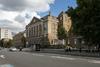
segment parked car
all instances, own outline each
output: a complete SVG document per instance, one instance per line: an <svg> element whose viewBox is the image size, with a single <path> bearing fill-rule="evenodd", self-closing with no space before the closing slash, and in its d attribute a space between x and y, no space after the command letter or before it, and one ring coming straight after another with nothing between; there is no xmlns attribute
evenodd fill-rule
<svg viewBox="0 0 100 67"><path fill-rule="evenodd" d="M8 49L10 50L8 51L18 51L18 49L14 47L12 47Z"/></svg>

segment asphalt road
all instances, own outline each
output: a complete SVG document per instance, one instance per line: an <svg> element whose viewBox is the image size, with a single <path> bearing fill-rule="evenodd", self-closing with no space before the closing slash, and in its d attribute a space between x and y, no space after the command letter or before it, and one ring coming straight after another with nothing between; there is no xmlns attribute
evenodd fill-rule
<svg viewBox="0 0 100 67"><path fill-rule="evenodd" d="M35 53L21 52L10 52L6 49L2 49L4 50L0 50L0 67L100 67L100 59L98 58L87 58L72 56L67 55L69 56L64 55L54 54L49 53L51 54L47 53Z"/></svg>

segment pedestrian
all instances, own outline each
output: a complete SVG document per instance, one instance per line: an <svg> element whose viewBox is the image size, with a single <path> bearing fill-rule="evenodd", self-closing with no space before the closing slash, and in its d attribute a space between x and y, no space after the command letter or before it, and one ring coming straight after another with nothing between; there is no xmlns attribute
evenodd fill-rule
<svg viewBox="0 0 100 67"><path fill-rule="evenodd" d="M82 52L82 48L80 48L79 50L80 54Z"/></svg>
<svg viewBox="0 0 100 67"><path fill-rule="evenodd" d="M20 46L19 51L22 51L22 47L21 48Z"/></svg>

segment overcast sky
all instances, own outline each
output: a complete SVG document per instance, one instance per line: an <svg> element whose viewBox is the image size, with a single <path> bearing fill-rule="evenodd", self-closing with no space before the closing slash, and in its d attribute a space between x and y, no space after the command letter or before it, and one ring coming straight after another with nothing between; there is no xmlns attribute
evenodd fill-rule
<svg viewBox="0 0 100 67"><path fill-rule="evenodd" d="M47 14L49 10L50 11L51 11L53 15L57 15L59 12L63 10L63 11L67 10L68 6L71 6L76 7L76 1L74 0L0 0L0 27L8 28L9 29L13 31L14 32L19 32L24 30L26 25L29 23L34 16L40 18L42 16Z"/></svg>

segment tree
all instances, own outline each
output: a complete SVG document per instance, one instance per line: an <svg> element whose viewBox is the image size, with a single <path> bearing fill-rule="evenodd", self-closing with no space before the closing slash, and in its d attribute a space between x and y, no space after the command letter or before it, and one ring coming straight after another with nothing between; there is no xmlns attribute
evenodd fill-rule
<svg viewBox="0 0 100 67"><path fill-rule="evenodd" d="M68 44L68 41L67 32L63 26L58 26L58 39L61 40L65 40L66 44Z"/></svg>
<svg viewBox="0 0 100 67"><path fill-rule="evenodd" d="M7 39L1 39L0 42L0 46L3 47L8 48L12 46L12 40L11 39L5 40Z"/></svg>
<svg viewBox="0 0 100 67"><path fill-rule="evenodd" d="M0 42L0 47L4 47L3 44L3 39L1 39Z"/></svg>
<svg viewBox="0 0 100 67"><path fill-rule="evenodd" d="M26 47L26 38L23 36L21 39L21 41L23 45L23 47Z"/></svg>
<svg viewBox="0 0 100 67"><path fill-rule="evenodd" d="M7 43L6 47L9 48L14 45L13 44L12 42L14 42L10 39Z"/></svg>
<svg viewBox="0 0 100 67"><path fill-rule="evenodd" d="M97 45L98 43L100 48L100 34L99 36L100 32L100 19L99 21L100 17L100 0L77 0L77 6L78 4L77 8L73 9L71 7L68 11L69 15L72 17L73 23L73 28L74 26L73 31L78 35L84 36L83 37L88 43L88 45L92 44Z"/></svg>
<svg viewBox="0 0 100 67"><path fill-rule="evenodd" d="M61 39L66 39L67 35L66 37L66 32L64 27L63 26L59 26L58 29L58 39L63 40Z"/></svg>

